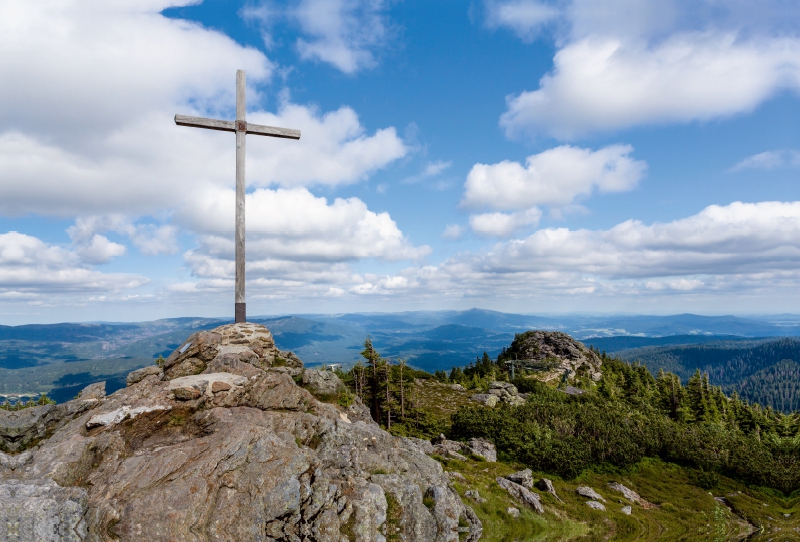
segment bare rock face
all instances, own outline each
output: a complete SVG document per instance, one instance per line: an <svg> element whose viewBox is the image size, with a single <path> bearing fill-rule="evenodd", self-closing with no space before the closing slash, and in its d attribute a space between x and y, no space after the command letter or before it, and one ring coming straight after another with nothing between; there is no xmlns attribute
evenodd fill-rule
<svg viewBox="0 0 800 542"><path fill-rule="evenodd" d="M459 540L459 521L471 526L470 541L480 536L480 523L472 510L463 504L438 462L431 459L412 441L391 436L363 415L363 405L346 409L319 401L295 383L291 374L303 370L299 360L276 350L268 329L250 324L238 324L194 334L165 362L163 374L149 374L108 397L75 400L28 414L23 422L18 417L14 426L42 437L10 440L17 447L0 454L0 525L17 525L17 540L157 541L196 540L361 542L381 540L389 534L399 539L442 542Z"/></svg>
<svg viewBox="0 0 800 542"><path fill-rule="evenodd" d="M606 502L606 500L592 488L587 486L578 486L576 489L576 493L582 496L593 500L598 501Z"/></svg>
<svg viewBox="0 0 800 542"><path fill-rule="evenodd" d="M258 370L274 367L286 367L298 375L303 366L301 361L291 352L282 352L276 348L271 332L266 327L256 324L244 323L221 326L213 330L197 332L191 336L164 361L164 379L168 380L177 377L199 374L205 372L230 372L249 377L258 374Z"/></svg>
<svg viewBox="0 0 800 542"><path fill-rule="evenodd" d="M302 381L304 386L316 395L334 395L340 392L344 389L344 385L338 377L333 371L305 370L302 375Z"/></svg>
<svg viewBox="0 0 800 542"><path fill-rule="evenodd" d="M24 482L13 480L0 484L0 540L6 541L27 540L42 542L79 542L85 540L87 533L83 515L86 508L87 493L84 489L75 487L64 488L51 481Z"/></svg>
<svg viewBox="0 0 800 542"><path fill-rule="evenodd" d="M524 367L542 372L545 380L559 378L565 374L571 379L579 375L586 375L596 382L602 378L600 357L581 343L564 333L543 331L536 330L516 335L514 340L506 353L506 359L516 359Z"/></svg>
<svg viewBox="0 0 800 542"><path fill-rule="evenodd" d="M482 438L473 438L464 446L463 450L473 455L478 456L489 462L496 462L497 458L497 453L495 445L488 441Z"/></svg>
<svg viewBox="0 0 800 542"><path fill-rule="evenodd" d="M608 484L610 488L623 494L624 497L631 502L638 504L646 509L650 509L655 508L655 505L643 498L636 492L617 482L612 482Z"/></svg>
<svg viewBox="0 0 800 542"><path fill-rule="evenodd" d="M16 454L36 444L42 440L72 419L94 408L102 399L105 395L105 383L90 385L80 393L77 399L58 405L44 405L26 408L18 411L12 411L0 410L0 452Z"/></svg>
<svg viewBox="0 0 800 542"><path fill-rule="evenodd" d="M156 366L148 366L143 368L135 370L127 375L126 380L126 385L130 386L139 382L148 376L161 374L161 369Z"/></svg>
<svg viewBox="0 0 800 542"><path fill-rule="evenodd" d="M535 484L537 488L550 494L557 500L562 503L556 492L555 487L552 481L546 478L542 478Z"/></svg>
<svg viewBox="0 0 800 542"><path fill-rule="evenodd" d="M512 497L526 505L538 513L544 514L544 509L540 501L539 495L520 485L505 478L497 477L496 481L500 487L507 491Z"/></svg>
<svg viewBox="0 0 800 542"><path fill-rule="evenodd" d="M534 485L532 473L531 469L524 469L524 470L516 472L506 476L506 480L507 479L524 487L527 489L533 489Z"/></svg>

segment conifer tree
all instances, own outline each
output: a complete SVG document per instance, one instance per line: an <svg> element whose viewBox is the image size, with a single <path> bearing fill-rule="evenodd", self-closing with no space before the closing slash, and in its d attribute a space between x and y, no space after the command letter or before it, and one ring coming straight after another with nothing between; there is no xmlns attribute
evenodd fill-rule
<svg viewBox="0 0 800 542"><path fill-rule="evenodd" d="M378 371L381 358L377 351L374 348L370 337L365 338L364 349L361 354L367 361L370 368L370 374L369 378L370 384L370 393L371 415L374 420L379 423L382 417L380 406L380 393L379 376Z"/></svg>

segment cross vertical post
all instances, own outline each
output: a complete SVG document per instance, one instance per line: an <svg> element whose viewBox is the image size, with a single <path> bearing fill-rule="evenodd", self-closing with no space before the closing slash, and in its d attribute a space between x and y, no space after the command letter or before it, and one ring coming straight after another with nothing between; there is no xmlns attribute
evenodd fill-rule
<svg viewBox="0 0 800 542"><path fill-rule="evenodd" d="M236 191L235 236L235 323L242 323L246 321L245 284L245 145L247 134L299 140L301 135L300 130L246 123L246 103L245 99L246 77L244 70L237 70L236 89L236 121L221 120L175 114L174 120L177 125L231 132L236 133Z"/></svg>
<svg viewBox="0 0 800 542"><path fill-rule="evenodd" d="M235 230L235 323L244 323L246 319L245 284L245 149L247 125L246 120L246 107L245 96L246 78L244 70L237 70L236 91L236 207Z"/></svg>

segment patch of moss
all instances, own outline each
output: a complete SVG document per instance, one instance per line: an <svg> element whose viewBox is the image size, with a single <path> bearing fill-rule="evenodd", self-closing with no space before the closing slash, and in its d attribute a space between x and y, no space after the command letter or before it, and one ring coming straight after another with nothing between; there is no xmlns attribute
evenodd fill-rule
<svg viewBox="0 0 800 542"><path fill-rule="evenodd" d="M402 508L396 498L392 494L387 492L385 495L387 503L386 536L387 542L403 541L403 536L402 527L400 522L402 514Z"/></svg>
<svg viewBox="0 0 800 542"><path fill-rule="evenodd" d="M183 426L186 422L186 418L181 415L173 415L169 417L168 426L173 427L178 427Z"/></svg>

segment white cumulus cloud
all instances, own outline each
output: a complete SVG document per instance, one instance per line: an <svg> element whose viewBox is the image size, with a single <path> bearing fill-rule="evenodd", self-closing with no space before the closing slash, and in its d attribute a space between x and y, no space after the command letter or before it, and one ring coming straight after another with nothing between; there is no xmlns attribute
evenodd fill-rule
<svg viewBox="0 0 800 542"><path fill-rule="evenodd" d="M543 26L557 19L560 14L560 10L554 6L535 0L508 0L504 1L488 0L486 4L486 24L489 28L508 27L524 41L528 42L533 40L539 33Z"/></svg>
<svg viewBox="0 0 800 542"><path fill-rule="evenodd" d="M428 246L414 246L402 233L388 213L378 213L369 210L364 202L357 198L337 198L330 202L325 198L315 196L305 188L287 189L259 189L247 195L247 265L248 287L257 290L264 288L275 290L302 289L303 285L327 285L320 293L326 292L332 286L353 284L353 274L348 263L372 257L380 261L420 260L432 251ZM234 272L234 190L211 187L197 192L188 211L177 213L177 220L198 233L199 247L186 252L185 259L193 275L200 279L201 288L231 288ZM308 296L313 288L302 293Z"/></svg>
<svg viewBox="0 0 800 542"><path fill-rule="evenodd" d="M359 70L374 67L377 63L375 52L385 46L392 33L386 14L388 2L384 0L301 0L298 5L288 9L289 13L299 24L306 37L297 39L297 48L302 58L321 61L329 63L345 73L353 73Z"/></svg>
<svg viewBox="0 0 800 542"><path fill-rule="evenodd" d="M568 141L592 132L621 129L641 125L715 119L749 112L780 92L800 90L800 38L796 29L800 19L800 6L780 0L721 2L714 0L610 0L601 4L591 0L567 0L551 4L529 0L489 1L486 22L490 27L506 26L526 41L536 36L544 23L554 21L552 35L557 47L552 70L540 79L538 87L507 96L507 110L499 120L508 137L545 134Z"/></svg>
<svg viewBox="0 0 800 542"><path fill-rule="evenodd" d="M524 166L518 162L506 161L495 164L475 164L467 177L462 205L473 207L488 207L500 210L523 209L538 205L565 206L573 202L576 197L590 195L595 190L602 192L618 192L632 189L644 175L647 163L630 158L633 148L628 145L612 145L595 151L569 146L560 146L528 157Z"/></svg>
<svg viewBox="0 0 800 542"><path fill-rule="evenodd" d="M345 105L334 111L323 111L283 99L274 113L259 109L258 85L268 82L274 68L270 60L257 50L240 45L222 33L189 22L165 18L160 12L166 8L187 3L174 0L139 2L64 1L52 4L11 0L0 4L0 81L0 149L0 213L17 216L31 213L65 217L119 213L132 216L154 215L181 206L185 193L204 181L231 186L234 172L234 135L175 126L172 115L179 113L227 118L233 115L236 66L248 72L249 121L301 129L303 136L299 142L248 136L248 183L285 185L336 184L355 182L406 154L409 150L391 126L367 133L353 110Z"/></svg>
<svg viewBox="0 0 800 542"><path fill-rule="evenodd" d="M781 90L800 88L800 38L742 38L733 33L710 32L678 34L655 44L644 42L626 42L618 38L605 36L589 37L567 45L555 54L553 71L542 78L538 90L523 92L508 98L508 108L499 121L509 137L519 137L527 133L543 133L564 139L575 138L588 132L623 128L643 124L713 119L751 111Z"/></svg>
<svg viewBox="0 0 800 542"><path fill-rule="evenodd" d="M82 261L91 264L97 264L106 263L115 257L125 254L126 250L125 246L111 241L104 236L96 234L85 243L78 246L75 251L80 257Z"/></svg>
<svg viewBox="0 0 800 542"><path fill-rule="evenodd" d="M72 251L57 246L49 245L35 237L12 231L0 235L0 292L10 297L14 294L25 294L25 297L37 298L44 294L79 294L89 292L111 292L137 288L149 282L147 278L130 274L104 273L95 270L88 264L95 260L103 261L119 252L119 248L100 236L94 237L89 244Z"/></svg>
<svg viewBox="0 0 800 542"><path fill-rule="evenodd" d="M448 224L442 233L442 236L444 239L453 240L460 238L464 232L464 228L457 224Z"/></svg>
<svg viewBox="0 0 800 542"><path fill-rule="evenodd" d="M479 235L490 237L506 237L518 230L527 226L533 226L537 225L541 217L542 211L535 207L529 210L511 213L502 213L498 212L473 215L469 217L470 228Z"/></svg>
<svg viewBox="0 0 800 542"><path fill-rule="evenodd" d="M703 296L706 301L719 300L721 294L736 294L735 299L776 296L782 299L797 299L796 282L800 277L800 202L771 202L749 203L736 202L725 206L711 205L695 215L670 222L648 224L635 220L626 221L606 230L551 228L538 230L528 237L501 242L484 251L460 253L439 264L407 268L393 276L403 278L403 294L419 300L430 299L503 300L504 306L525 306L525 300L558 299L560 307L583 308L592 306L598 309L614 307L607 302L629 303L643 296ZM379 285L391 283L392 274L366 280L355 289L360 293L399 295L399 291ZM572 295L585 301L570 305ZM604 300L588 305L586 299Z"/></svg>

